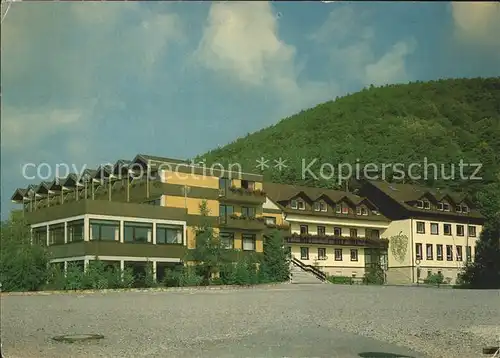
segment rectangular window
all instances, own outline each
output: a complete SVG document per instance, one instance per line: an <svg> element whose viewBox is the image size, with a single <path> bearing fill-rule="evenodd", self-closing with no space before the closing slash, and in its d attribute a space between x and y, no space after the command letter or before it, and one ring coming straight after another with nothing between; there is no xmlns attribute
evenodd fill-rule
<svg viewBox="0 0 500 358"><path fill-rule="evenodd" d="M298 209L301 210L305 210L305 202L302 200L298 200Z"/></svg>
<svg viewBox="0 0 500 358"><path fill-rule="evenodd" d="M220 189L225 191L229 186L229 182L228 178L219 178L219 189Z"/></svg>
<svg viewBox="0 0 500 358"><path fill-rule="evenodd" d="M443 203L439 203L438 206L438 210L442 211L443 209L444 211L444 204Z"/></svg>
<svg viewBox="0 0 500 358"><path fill-rule="evenodd" d="M358 237L358 234L357 229L353 228L351 228L350 231L350 237L354 238Z"/></svg>
<svg viewBox="0 0 500 358"><path fill-rule="evenodd" d="M325 226L317 226L317 235L325 236L326 232L326 230Z"/></svg>
<svg viewBox="0 0 500 358"><path fill-rule="evenodd" d="M424 201L418 200L416 204L417 208L423 208L424 205L423 202Z"/></svg>
<svg viewBox="0 0 500 358"><path fill-rule="evenodd" d="M356 209L356 213L357 215L361 215L361 207L357 207Z"/></svg>
<svg viewBox="0 0 500 358"><path fill-rule="evenodd" d="M451 224L444 224L444 235L448 235L446 236L452 235L452 231Z"/></svg>
<svg viewBox="0 0 500 358"><path fill-rule="evenodd" d="M54 225L50 225L49 228L49 245L60 244L64 244L64 224L56 224Z"/></svg>
<svg viewBox="0 0 500 358"><path fill-rule="evenodd" d="M376 240L380 239L380 234L379 230L375 229L366 229L366 237Z"/></svg>
<svg viewBox="0 0 500 358"><path fill-rule="evenodd" d="M421 260L422 258L422 244L420 243L416 243L415 246L415 252L416 258L417 260Z"/></svg>
<svg viewBox="0 0 500 358"><path fill-rule="evenodd" d="M265 217L265 221L266 225L276 225L276 217Z"/></svg>
<svg viewBox="0 0 500 358"><path fill-rule="evenodd" d="M47 246L47 229L46 225L41 227L33 228L32 231L32 240L33 244L39 245L42 246Z"/></svg>
<svg viewBox="0 0 500 358"><path fill-rule="evenodd" d="M468 226L468 235L471 237L476 237L476 227L474 226Z"/></svg>
<svg viewBox="0 0 500 358"><path fill-rule="evenodd" d="M464 225L458 225L456 226L457 232L457 236L464 236Z"/></svg>
<svg viewBox="0 0 500 358"><path fill-rule="evenodd" d="M342 208L342 214L348 214L349 212L349 210L348 206L343 205Z"/></svg>
<svg viewBox="0 0 500 358"><path fill-rule="evenodd" d="M219 215L222 217L227 217L231 216L234 212L234 207L230 205L219 205Z"/></svg>
<svg viewBox="0 0 500 358"><path fill-rule="evenodd" d="M254 207L241 207L241 215L245 217L255 217L256 215L256 208Z"/></svg>
<svg viewBox="0 0 500 358"><path fill-rule="evenodd" d="M429 260L433 260L433 245L431 244L426 244L426 259Z"/></svg>
<svg viewBox="0 0 500 358"><path fill-rule="evenodd" d="M430 231L432 235L438 235L439 233L439 227L438 223L431 223L430 226Z"/></svg>
<svg viewBox="0 0 500 358"><path fill-rule="evenodd" d="M314 211L320 211L320 204L319 202L315 202L314 205Z"/></svg>
<svg viewBox="0 0 500 358"><path fill-rule="evenodd" d="M326 254L326 248L318 248L318 260L325 260L327 259Z"/></svg>
<svg viewBox="0 0 500 358"><path fill-rule="evenodd" d="M342 236L342 229L339 227L334 227L334 236Z"/></svg>
<svg viewBox="0 0 500 358"><path fill-rule="evenodd" d="M456 205L455 210L456 212L461 213L462 212L462 208L461 205Z"/></svg>
<svg viewBox="0 0 500 358"><path fill-rule="evenodd" d="M67 223L67 238L68 242L72 242L83 241L84 239L84 220L76 220Z"/></svg>
<svg viewBox="0 0 500 358"><path fill-rule="evenodd" d="M445 211L449 212L450 210L450 205L448 203L444 203L443 205L444 211Z"/></svg>
<svg viewBox="0 0 500 358"><path fill-rule="evenodd" d="M183 244L183 228L184 227L180 226L157 224L156 229L156 244Z"/></svg>
<svg viewBox="0 0 500 358"><path fill-rule="evenodd" d="M226 232L221 232L219 237L220 237L221 244L224 248L229 249L233 249L234 247L234 233Z"/></svg>
<svg viewBox="0 0 500 358"><path fill-rule="evenodd" d="M350 260L353 261L358 261L358 250L356 249L351 249L350 252Z"/></svg>
<svg viewBox="0 0 500 358"><path fill-rule="evenodd" d="M308 225L300 225L300 234L303 235L307 235L308 233Z"/></svg>
<svg viewBox="0 0 500 358"><path fill-rule="evenodd" d="M241 181L241 186L243 189L252 190L252 191L255 190L255 183L254 181L242 180Z"/></svg>
<svg viewBox="0 0 500 358"><path fill-rule="evenodd" d="M336 207L336 213L341 213L342 211L342 206L341 204L337 204Z"/></svg>
<svg viewBox="0 0 500 358"><path fill-rule="evenodd" d="M426 233L425 232L425 223L420 221L417 221L416 225L417 229L417 233L422 234Z"/></svg>
<svg viewBox="0 0 500 358"><path fill-rule="evenodd" d="M453 249L452 245L446 245L446 251L447 261L452 261L453 259Z"/></svg>
<svg viewBox="0 0 500 358"><path fill-rule="evenodd" d="M462 206L462 212L464 213L468 213L469 212L469 208L466 206Z"/></svg>
<svg viewBox="0 0 500 358"><path fill-rule="evenodd" d="M297 209L298 207L298 205L297 200L291 200L290 205L292 209Z"/></svg>
<svg viewBox="0 0 500 358"><path fill-rule="evenodd" d="M461 246L456 246L456 260L458 261L462 261L463 257L463 247Z"/></svg>
<svg viewBox="0 0 500 358"><path fill-rule="evenodd" d="M362 207L361 209L361 213L363 216L367 216L368 214L368 210L366 208Z"/></svg>
<svg viewBox="0 0 500 358"><path fill-rule="evenodd" d="M152 223L124 222L124 242L139 243L145 243L152 242L152 233L153 227Z"/></svg>
<svg viewBox="0 0 500 358"><path fill-rule="evenodd" d="M242 247L244 251L255 251L256 247L256 235L254 234L242 234Z"/></svg>
<svg viewBox="0 0 500 358"><path fill-rule="evenodd" d="M429 210L430 210L431 206L429 201L424 201L424 209Z"/></svg>
<svg viewBox="0 0 500 358"><path fill-rule="evenodd" d="M334 257L335 261L342 261L342 249L337 249L337 247L334 251Z"/></svg>
<svg viewBox="0 0 500 358"><path fill-rule="evenodd" d="M320 202L320 211L325 212L327 212L327 206L325 202Z"/></svg>
<svg viewBox="0 0 500 358"><path fill-rule="evenodd" d="M307 247L302 247L300 248L301 256L301 260L309 260L309 248Z"/></svg>
<svg viewBox="0 0 500 358"><path fill-rule="evenodd" d="M466 260L468 261L471 261L472 255L472 253L471 246L467 246L466 249L466 258L467 256Z"/></svg>
<svg viewBox="0 0 500 358"><path fill-rule="evenodd" d="M436 245L437 253L437 259L438 261L442 261L443 259L443 245L439 244Z"/></svg>
<svg viewBox="0 0 500 358"><path fill-rule="evenodd" d="M120 241L120 221L95 220L90 219L90 240L107 241Z"/></svg>

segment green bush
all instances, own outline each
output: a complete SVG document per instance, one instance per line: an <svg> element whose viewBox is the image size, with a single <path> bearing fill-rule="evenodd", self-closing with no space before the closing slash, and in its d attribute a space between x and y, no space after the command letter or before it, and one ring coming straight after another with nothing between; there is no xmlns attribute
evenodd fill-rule
<svg viewBox="0 0 500 358"><path fill-rule="evenodd" d="M428 277L424 279L424 283L426 284L439 285L443 284L444 280L444 277L442 273L435 273L437 274L432 274L428 276Z"/></svg>
<svg viewBox="0 0 500 358"><path fill-rule="evenodd" d="M381 266L380 265L376 265L376 266L371 267L366 271L364 276L363 279L363 283L366 284L370 284L383 285L385 282L385 275L383 270Z"/></svg>
<svg viewBox="0 0 500 358"><path fill-rule="evenodd" d="M352 277L344 276L328 276L327 279L330 282L334 284L353 284L353 281Z"/></svg>

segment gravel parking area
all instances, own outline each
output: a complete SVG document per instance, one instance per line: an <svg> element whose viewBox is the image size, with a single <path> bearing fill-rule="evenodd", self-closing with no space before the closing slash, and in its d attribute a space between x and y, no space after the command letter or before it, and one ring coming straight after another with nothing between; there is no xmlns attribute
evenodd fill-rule
<svg viewBox="0 0 500 358"><path fill-rule="evenodd" d="M286 284L278 286L221 290L178 290L163 292L120 292L21 296L2 295L1 332L5 358L84 357L345 357L480 357L483 345L493 345L500 334L500 292L404 287L382 287L323 285L293 285ZM96 333L106 336L101 340L68 344L52 341L54 335Z"/></svg>

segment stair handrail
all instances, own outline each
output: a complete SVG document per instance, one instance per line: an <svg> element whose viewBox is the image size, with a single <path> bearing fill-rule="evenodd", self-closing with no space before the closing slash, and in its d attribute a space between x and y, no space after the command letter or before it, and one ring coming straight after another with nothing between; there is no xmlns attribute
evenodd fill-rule
<svg viewBox="0 0 500 358"><path fill-rule="evenodd" d="M303 270L312 273L314 276L322 281L326 281L327 279L327 275L322 271L311 265L306 264L294 257L292 257L292 263L299 267Z"/></svg>

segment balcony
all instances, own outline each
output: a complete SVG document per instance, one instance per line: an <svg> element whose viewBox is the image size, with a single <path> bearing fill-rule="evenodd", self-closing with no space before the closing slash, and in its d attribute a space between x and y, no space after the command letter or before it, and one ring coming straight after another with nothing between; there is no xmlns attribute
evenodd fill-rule
<svg viewBox="0 0 500 358"><path fill-rule="evenodd" d="M377 248L388 248L388 239L374 239L358 237L348 237L324 235L298 234L291 234L285 238L286 242L290 244L294 243L301 244L314 244L327 245L350 246L359 246Z"/></svg>
<svg viewBox="0 0 500 358"><path fill-rule="evenodd" d="M266 228L263 218L258 217L256 218L250 218L242 216L238 217L239 216L219 216L219 227L223 228L240 230L261 231Z"/></svg>
<svg viewBox="0 0 500 358"><path fill-rule="evenodd" d="M163 207L144 204L118 202L102 200L86 200L82 200L64 203L53 207L47 207L31 212L26 212L25 217L30 224L34 224L39 223L87 214L132 217L154 219L164 219L186 221L189 216L186 209L182 208Z"/></svg>
<svg viewBox="0 0 500 358"><path fill-rule="evenodd" d="M239 188L232 186L231 187L221 188L219 190L219 200L230 202L239 203L247 203L251 204L262 205L266 200L266 196L265 192L259 189L255 190L249 189Z"/></svg>
<svg viewBox="0 0 500 358"><path fill-rule="evenodd" d="M81 241L62 244L51 245L48 249L51 254L51 258L77 257L86 255L95 256L112 256L135 257L151 257L174 258L183 259L186 253L186 247L179 244L165 244L139 243L122 243L114 241Z"/></svg>

